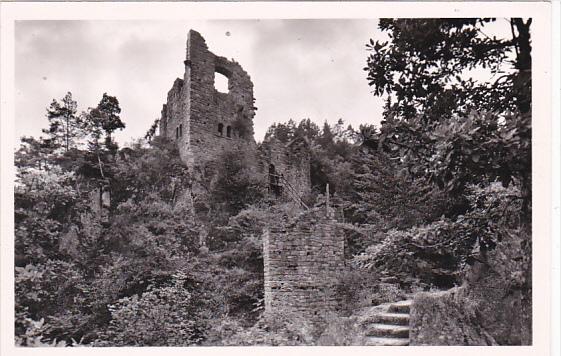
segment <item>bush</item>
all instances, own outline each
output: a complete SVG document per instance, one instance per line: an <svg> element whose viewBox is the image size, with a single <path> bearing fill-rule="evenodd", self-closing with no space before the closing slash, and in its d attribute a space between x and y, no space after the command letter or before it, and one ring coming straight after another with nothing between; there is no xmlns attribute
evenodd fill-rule
<svg viewBox="0 0 561 356"><path fill-rule="evenodd" d="M362 332L357 322L356 318L350 317L343 317L335 315L329 315L326 319L326 327L318 339L317 344L324 346L343 346L360 345L360 340Z"/></svg>
<svg viewBox="0 0 561 356"><path fill-rule="evenodd" d="M374 272L364 269L348 269L339 275L337 286L337 294L341 296L342 302L342 312L344 315L348 315L360 308L371 305L373 296L378 282L378 275Z"/></svg>
<svg viewBox="0 0 561 356"><path fill-rule="evenodd" d="M484 346L497 344L493 338L480 323L479 302L466 295L465 288L458 288L442 293L421 293L416 296L413 301L410 324L411 328L410 335L411 345L449 345L462 346L479 345Z"/></svg>
<svg viewBox="0 0 561 356"><path fill-rule="evenodd" d="M234 333L220 335L219 339L223 345L242 345L246 346L251 345L288 346L308 345L309 346L314 345L319 335L319 330L307 320L297 313L275 311L266 317L262 315L255 325L248 329L239 329ZM228 330L223 327L220 330Z"/></svg>
<svg viewBox="0 0 561 356"><path fill-rule="evenodd" d="M254 163L250 161L252 155L240 149L239 151L226 151L213 162L208 163L214 167L214 177L211 184L209 200L211 209L218 212L223 212L222 216L216 216L227 221L227 218L235 215L248 206L260 202L264 197L264 188L262 179L256 171Z"/></svg>
<svg viewBox="0 0 561 356"><path fill-rule="evenodd" d="M201 341L203 325L199 321L196 309L196 301L185 286L187 275L182 273L175 273L168 284L158 287L150 286L144 294L123 298L109 306L112 319L106 332L95 344L99 346L185 346L196 344Z"/></svg>
<svg viewBox="0 0 561 356"><path fill-rule="evenodd" d="M444 217L428 225L417 226L406 230L390 230L380 244L372 245L362 254L356 257L353 262L359 267L386 273L397 277L402 280L417 279L426 284L447 288L461 284L463 271L476 260L480 249L485 251L494 249L497 244L519 226L521 219L520 193L514 185L506 188L497 183L484 187L471 186L468 198L472 210L452 220Z"/></svg>

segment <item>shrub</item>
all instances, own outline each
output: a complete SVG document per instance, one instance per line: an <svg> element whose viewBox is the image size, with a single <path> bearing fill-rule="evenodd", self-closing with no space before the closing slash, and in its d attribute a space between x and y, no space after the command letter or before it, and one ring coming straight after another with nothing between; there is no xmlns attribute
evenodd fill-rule
<svg viewBox="0 0 561 356"><path fill-rule="evenodd" d="M172 276L171 282L163 286L158 287L150 286L144 294L123 298L109 306L112 319L106 332L96 343L97 345L126 346L186 346L196 344L202 340L202 326L199 321L193 296L185 287L185 283L188 278L186 274L178 272Z"/></svg>
<svg viewBox="0 0 561 356"><path fill-rule="evenodd" d="M453 220L444 217L428 225L416 226L407 230L389 230L383 242L371 246L362 254L356 257L353 262L361 268L374 269L396 276L403 280L410 278L417 278L422 282L448 288L461 283L462 271L476 260L480 249L491 250L495 248L496 244L511 233L520 224L521 214L520 193L514 185L506 188L497 183L485 187L471 186L468 198L471 205L471 210Z"/></svg>
<svg viewBox="0 0 561 356"><path fill-rule="evenodd" d="M356 319L352 317L343 317L335 315L329 315L326 319L326 327L318 339L317 344L324 346L348 346L360 344L361 331Z"/></svg>
<svg viewBox="0 0 561 356"><path fill-rule="evenodd" d="M297 313L282 311L275 311L266 316L262 316L255 325L246 331L233 335L229 342L236 342L241 345L246 345L250 344L257 345L283 346L314 345L318 335L318 330L311 322Z"/></svg>

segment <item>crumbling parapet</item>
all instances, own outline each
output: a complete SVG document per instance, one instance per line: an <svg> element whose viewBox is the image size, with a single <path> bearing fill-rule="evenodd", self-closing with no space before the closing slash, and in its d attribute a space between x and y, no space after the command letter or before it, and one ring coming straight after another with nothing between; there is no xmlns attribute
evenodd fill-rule
<svg viewBox="0 0 561 356"><path fill-rule="evenodd" d="M325 214L325 209L314 209L303 213L293 219L286 217L271 222L264 232L263 237L265 306L265 317L275 312L286 313L297 313L299 317L306 319L315 324L322 322L327 315L339 312L342 301L336 292L338 278L345 268L344 257L344 240L343 235L338 229L335 220Z"/></svg>

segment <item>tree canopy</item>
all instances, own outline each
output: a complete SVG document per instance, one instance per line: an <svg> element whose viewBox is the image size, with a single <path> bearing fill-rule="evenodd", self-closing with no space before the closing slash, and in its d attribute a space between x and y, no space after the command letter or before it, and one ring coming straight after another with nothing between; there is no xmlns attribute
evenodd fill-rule
<svg viewBox="0 0 561 356"><path fill-rule="evenodd" d="M510 38L499 38L485 34L488 25L500 20L493 19L381 19L379 28L388 35L389 40L372 40L366 45L369 52L366 69L368 82L374 89L374 94L387 98L384 118L377 143L380 147L408 165L412 174L426 176L439 186L460 195L467 185L498 180L507 185L516 180L521 184L526 208L531 202L531 53L530 30L531 20L515 18L506 20L512 31ZM479 79L473 78L477 70Z"/></svg>

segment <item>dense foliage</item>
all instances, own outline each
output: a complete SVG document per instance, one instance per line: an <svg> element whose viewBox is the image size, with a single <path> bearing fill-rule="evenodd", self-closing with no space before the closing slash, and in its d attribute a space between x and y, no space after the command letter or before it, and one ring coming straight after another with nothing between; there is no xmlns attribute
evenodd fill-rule
<svg viewBox="0 0 561 356"><path fill-rule="evenodd" d="M16 246L16 343L23 346L68 345L86 344L100 346L185 345L200 344L211 337L211 327L218 319L235 318L244 327L254 324L262 310L263 293L262 288L263 269L259 226L268 219L266 212L250 205L262 201L256 177L248 171L247 162L228 156L220 157L208 194L200 194L207 204L203 209L192 201L193 177L181 160L175 144L154 136L149 145L140 141L120 150L111 138L111 133L119 127L117 101L104 96L99 106L83 116L94 115L93 123L81 126L83 136L72 142L76 145L68 150L52 145L50 138L25 138L15 156L18 175L15 190Z"/></svg>
<svg viewBox="0 0 561 356"><path fill-rule="evenodd" d="M174 144L156 135L157 120L143 139L120 149L111 136L123 127L118 99L105 93L97 106L77 115L77 104L69 92L60 102L55 99L47 110L47 137L23 137L15 158L17 177L15 188L15 232L16 344L24 346L156 346L344 343L334 330L354 330L350 324L330 325L323 334L296 314L280 313L268 321L264 319L262 228L281 211L292 209L267 196L262 178L256 173L252 152L230 151L194 171L184 165ZM475 287L466 293L476 299L521 295L523 309L531 295L531 181L530 20L512 19L513 39L499 39L485 35L485 26L494 19L451 19L401 20L384 19L378 25L388 38L369 42L366 71L375 94L388 99L381 126L366 124L354 129L341 119L334 125L319 126L309 119L272 124L265 136L286 143L301 137L310 145L312 194L304 200L311 205L324 205L327 184L340 226L345 235L349 270L339 276L338 292L344 301L343 315L364 306L402 299L419 290L445 289L480 278L496 278L504 293L495 294ZM471 79L469 70L490 69L491 82ZM476 276L473 265L492 265L496 277ZM516 343L516 339L494 335L502 343ZM478 306L490 312L483 319L491 321L491 309L483 302ZM325 316L336 322L339 316Z"/></svg>

